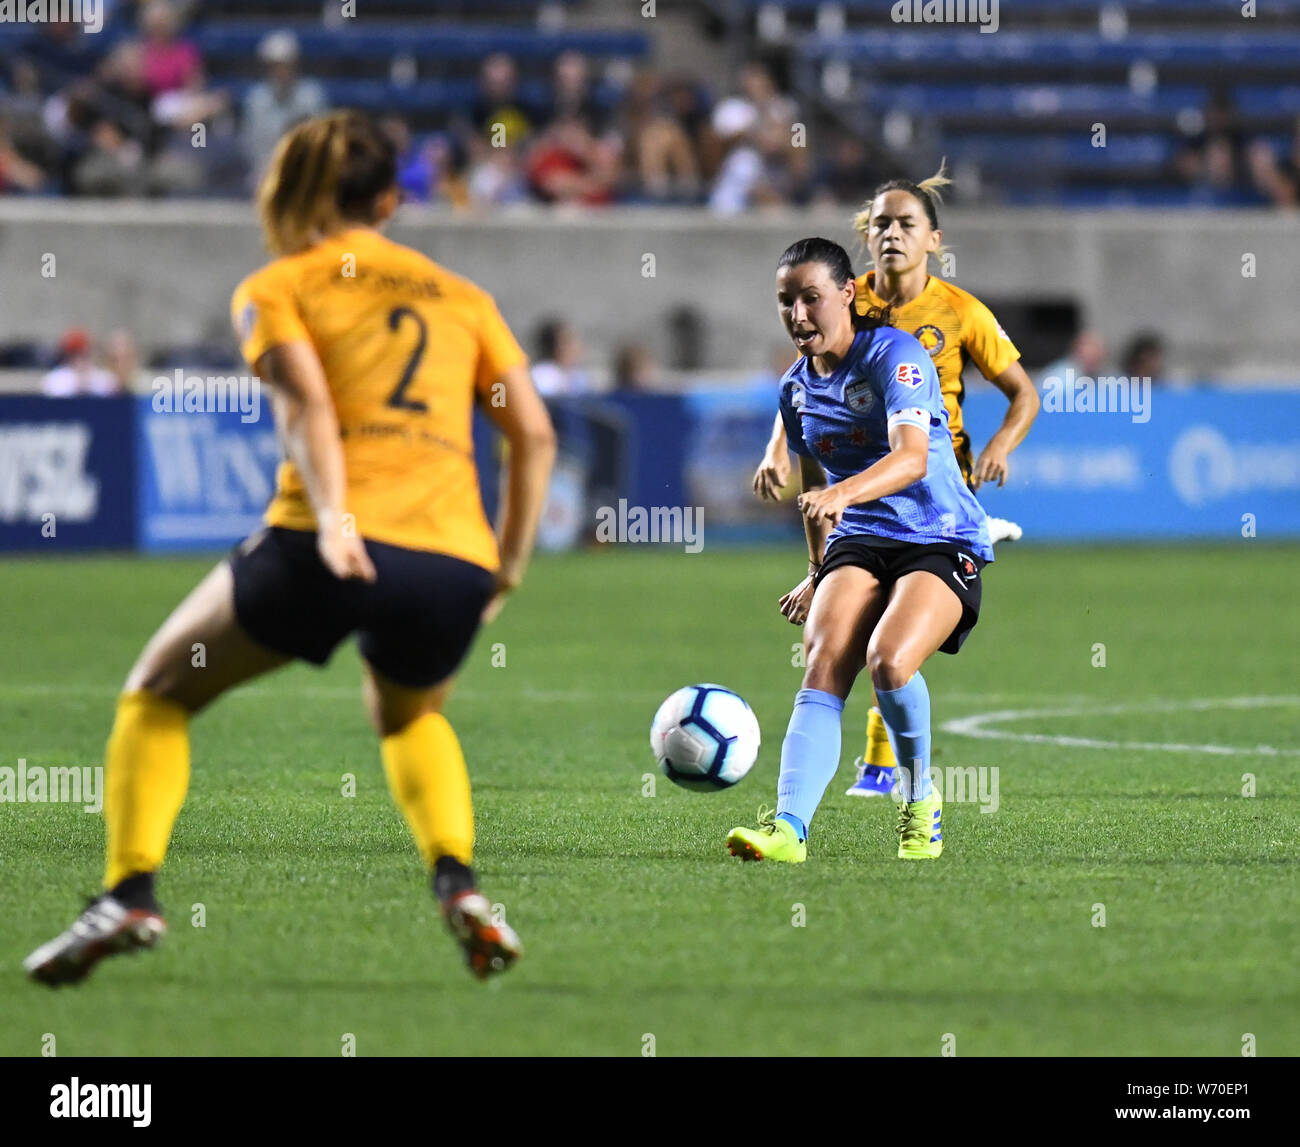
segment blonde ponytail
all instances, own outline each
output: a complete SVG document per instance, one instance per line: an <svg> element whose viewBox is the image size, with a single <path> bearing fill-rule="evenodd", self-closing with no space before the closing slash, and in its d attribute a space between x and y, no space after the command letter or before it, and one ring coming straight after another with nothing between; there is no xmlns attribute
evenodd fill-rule
<svg viewBox="0 0 1300 1147"><path fill-rule="evenodd" d="M279 141L257 191L258 210L267 249L278 256L298 253L344 228L350 219L370 220L375 197L396 179L396 158L391 143L366 116L354 111L342 110L308 120L293 127Z"/></svg>

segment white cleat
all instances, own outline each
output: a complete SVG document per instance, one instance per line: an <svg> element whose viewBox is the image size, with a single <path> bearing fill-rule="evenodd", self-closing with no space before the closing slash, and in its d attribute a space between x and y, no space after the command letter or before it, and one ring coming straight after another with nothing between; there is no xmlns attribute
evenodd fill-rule
<svg viewBox="0 0 1300 1147"><path fill-rule="evenodd" d="M39 948L24 960L23 967L31 979L52 986L81 981L104 957L154 947L167 928L160 913L155 910L127 907L108 894L103 894L92 901L67 931Z"/></svg>
<svg viewBox="0 0 1300 1147"><path fill-rule="evenodd" d="M996 545L1001 542L1014 542L1020 540L1023 534L1022 528L1016 522L991 516L987 518L991 544Z"/></svg>
<svg viewBox="0 0 1300 1147"><path fill-rule="evenodd" d="M469 890L454 895L442 904L443 915L450 929L463 949L469 969L480 981L510 968L524 953L518 935L506 923L495 919L489 901L477 891Z"/></svg>

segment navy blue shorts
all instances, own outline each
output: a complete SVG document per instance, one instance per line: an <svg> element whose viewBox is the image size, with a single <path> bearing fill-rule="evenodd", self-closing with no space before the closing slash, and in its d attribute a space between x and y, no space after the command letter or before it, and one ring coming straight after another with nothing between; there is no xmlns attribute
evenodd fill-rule
<svg viewBox="0 0 1300 1147"><path fill-rule="evenodd" d="M871 536L839 538L829 546L816 578L818 583L837 567L848 565L866 569L887 589L906 574L919 570L931 572L953 591L962 604L963 612L959 624L940 647L941 652L956 654L978 620L982 595L980 572L986 563L958 543L913 543Z"/></svg>
<svg viewBox="0 0 1300 1147"><path fill-rule="evenodd" d="M375 583L334 578L318 556L315 533L268 526L238 546L229 559L234 579L234 607L239 624L256 642L287 656L323 666L344 638L356 631L362 656L386 679L409 688L427 688L452 675L464 658L479 627L481 613L494 592L496 577L484 568L444 554L414 550L368 540L364 543L378 575Z"/></svg>

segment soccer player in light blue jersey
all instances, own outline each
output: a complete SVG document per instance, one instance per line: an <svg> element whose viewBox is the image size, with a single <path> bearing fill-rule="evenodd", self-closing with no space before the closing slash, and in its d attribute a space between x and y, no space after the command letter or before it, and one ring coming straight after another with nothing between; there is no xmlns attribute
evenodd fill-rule
<svg viewBox="0 0 1300 1147"><path fill-rule="evenodd" d="M783 616L805 629L805 672L782 747L777 808L760 814L758 829L736 828L728 836L729 851L745 860L804 861L810 821L839 765L842 709L861 669L867 667L900 771L899 859L938 858L942 851L942 795L930 779L930 698L920 667L937 650L956 653L979 616L981 567L993 560L986 515L964 480L955 457L937 375L926 351L912 335L888 326L854 330L855 284L850 260L842 246L812 237L789 246L777 265L777 297L781 319L801 356L780 381L780 409L790 446L800 458L803 515L810 557L807 578L779 600Z"/></svg>

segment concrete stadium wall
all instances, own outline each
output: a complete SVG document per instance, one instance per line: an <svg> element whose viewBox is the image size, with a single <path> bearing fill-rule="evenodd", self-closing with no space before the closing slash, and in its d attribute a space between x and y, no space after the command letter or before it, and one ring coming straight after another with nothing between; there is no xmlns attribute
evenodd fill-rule
<svg viewBox="0 0 1300 1147"><path fill-rule="evenodd" d="M955 209L944 213L945 237L956 258L953 280L978 295L999 299L1073 298L1114 349L1139 329L1153 328L1165 335L1171 372L1194 378L1300 381L1300 323L1296 319L1300 239L1300 218L1262 212L1064 212ZM669 353L668 315L683 304L699 312L706 328L704 359L709 371L748 371L763 368L783 339L775 311L772 278L775 260L788 241L814 233L850 243L847 212L758 214L733 221L693 212L619 211L568 217L529 212L481 218L406 207L392 234L490 289L526 346L538 321L554 314L570 319L588 343L592 365L603 365L624 341L646 342L663 360ZM131 329L146 348L210 339L231 340L227 315L231 288L264 259L250 206L235 204L0 200L0 341L56 337L69 325ZM42 277L42 259L55 254L55 276ZM1254 277L1243 277L1243 257L1255 256Z"/></svg>

